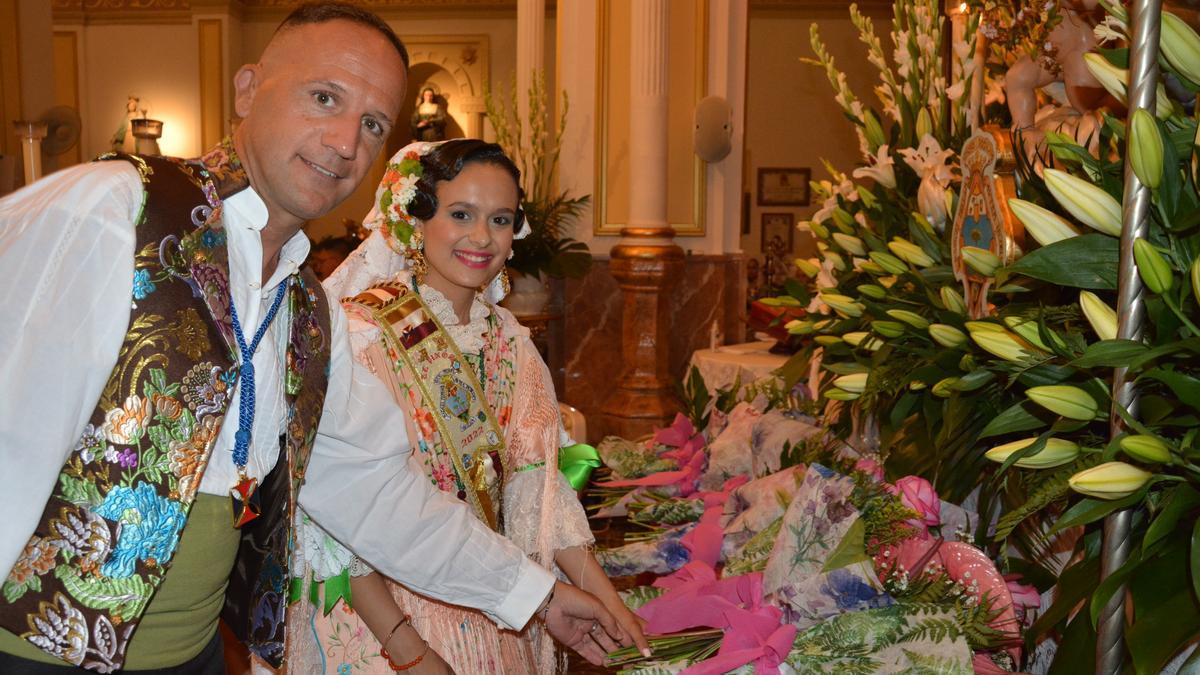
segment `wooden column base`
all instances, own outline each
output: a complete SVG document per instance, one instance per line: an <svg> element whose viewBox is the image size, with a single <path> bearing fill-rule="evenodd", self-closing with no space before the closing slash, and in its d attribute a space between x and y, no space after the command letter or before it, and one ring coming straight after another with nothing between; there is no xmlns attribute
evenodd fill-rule
<svg viewBox="0 0 1200 675"><path fill-rule="evenodd" d="M614 246L611 255L610 270L620 285L623 297L622 330L623 369L614 389L602 406L604 432L634 439L669 423L680 407L668 374L670 307L670 291L682 275L685 257L681 248L673 244L642 245L635 241Z"/></svg>

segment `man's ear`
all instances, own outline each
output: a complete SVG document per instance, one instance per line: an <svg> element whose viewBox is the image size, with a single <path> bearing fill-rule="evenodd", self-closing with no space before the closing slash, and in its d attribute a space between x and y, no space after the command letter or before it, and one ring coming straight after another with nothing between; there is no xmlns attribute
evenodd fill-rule
<svg viewBox="0 0 1200 675"><path fill-rule="evenodd" d="M256 93L262 77L261 71L262 67L258 64L248 64L242 66L236 73L234 79L235 101L235 111L238 117L244 118L248 116Z"/></svg>

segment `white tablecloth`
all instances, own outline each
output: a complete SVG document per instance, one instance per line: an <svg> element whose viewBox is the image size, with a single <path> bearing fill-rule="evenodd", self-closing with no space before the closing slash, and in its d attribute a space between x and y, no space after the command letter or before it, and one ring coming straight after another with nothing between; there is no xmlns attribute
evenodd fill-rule
<svg viewBox="0 0 1200 675"><path fill-rule="evenodd" d="M744 387L771 373L786 363L788 357L767 352L774 344L771 340L734 345L727 345L710 349L698 350L692 354L691 364L697 368L704 379L707 388L710 392L731 387L736 380Z"/></svg>

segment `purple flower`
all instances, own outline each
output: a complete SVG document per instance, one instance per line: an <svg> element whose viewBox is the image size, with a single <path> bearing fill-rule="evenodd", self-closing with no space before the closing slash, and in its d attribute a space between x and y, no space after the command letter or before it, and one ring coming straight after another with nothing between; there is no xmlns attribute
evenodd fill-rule
<svg viewBox="0 0 1200 675"><path fill-rule="evenodd" d="M126 448L119 453L117 462L123 467L127 469L135 467L138 462L138 456L132 449Z"/></svg>

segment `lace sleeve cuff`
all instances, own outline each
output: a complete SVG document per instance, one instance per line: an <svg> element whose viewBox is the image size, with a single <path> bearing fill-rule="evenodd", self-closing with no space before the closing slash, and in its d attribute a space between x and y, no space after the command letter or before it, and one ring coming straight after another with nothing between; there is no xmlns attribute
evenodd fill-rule
<svg viewBox="0 0 1200 675"><path fill-rule="evenodd" d="M556 551L577 546L590 545L594 540L583 509L574 491L561 474L555 471L555 492L552 496L546 518L542 518L544 484L546 483L545 466L515 472L505 483L504 502L505 531L507 537L527 554L534 555L538 553L538 535L540 527L548 527L547 535L551 550Z"/></svg>

